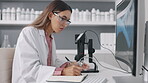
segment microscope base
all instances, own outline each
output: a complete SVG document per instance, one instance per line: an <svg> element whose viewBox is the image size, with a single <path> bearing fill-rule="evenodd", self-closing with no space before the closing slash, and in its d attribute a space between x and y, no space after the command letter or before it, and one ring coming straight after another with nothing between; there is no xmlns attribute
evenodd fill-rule
<svg viewBox="0 0 148 83"><path fill-rule="evenodd" d="M91 69L87 70L81 71L81 73L98 73L100 71L98 70Z"/></svg>

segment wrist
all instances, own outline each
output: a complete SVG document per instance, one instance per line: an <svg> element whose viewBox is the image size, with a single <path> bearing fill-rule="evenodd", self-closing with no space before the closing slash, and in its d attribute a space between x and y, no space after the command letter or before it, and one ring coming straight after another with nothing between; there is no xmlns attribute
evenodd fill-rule
<svg viewBox="0 0 148 83"><path fill-rule="evenodd" d="M65 74L66 68L63 68L62 72L61 70L61 75L64 76Z"/></svg>
<svg viewBox="0 0 148 83"><path fill-rule="evenodd" d="M64 68L56 68L53 75L56 76L61 76L62 74L62 72Z"/></svg>

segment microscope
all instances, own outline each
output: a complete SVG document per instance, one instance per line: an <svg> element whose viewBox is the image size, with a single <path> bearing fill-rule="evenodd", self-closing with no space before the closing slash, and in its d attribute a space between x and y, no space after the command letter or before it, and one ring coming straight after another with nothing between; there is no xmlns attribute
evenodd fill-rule
<svg viewBox="0 0 148 83"><path fill-rule="evenodd" d="M82 71L81 73L96 73L100 71L96 68L98 68L95 62L93 62L93 54L95 51L95 49L93 47L93 40L91 39L90 38L88 42L85 42L85 33L80 33L82 34L76 34L75 37L75 44L77 44L77 55L75 56L75 60L78 62L80 62L84 60L85 53L84 49L85 51L85 44L87 44L88 48L89 62L89 63L93 63L94 64L94 68L92 69Z"/></svg>

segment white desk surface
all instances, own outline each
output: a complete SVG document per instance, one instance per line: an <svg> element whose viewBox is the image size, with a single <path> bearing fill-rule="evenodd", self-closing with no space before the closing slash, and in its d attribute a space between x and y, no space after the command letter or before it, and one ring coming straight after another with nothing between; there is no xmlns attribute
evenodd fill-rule
<svg viewBox="0 0 148 83"><path fill-rule="evenodd" d="M92 75L97 75L99 77L103 77L104 79L104 76L107 80L107 83L148 83L148 82L142 82L141 77L139 81L139 77L138 79L134 77L130 74L123 73L118 71L111 70L104 68L103 67L99 65L98 68L99 66L98 70L99 68L99 73L89 73L87 74L91 76ZM102 65L109 68L118 70L122 70L120 69L110 65L103 62L101 62ZM114 77L118 77L116 78L114 79ZM125 76L126 78L127 79L124 78ZM48 81L47 83L49 83ZM56 83L55 81L54 83ZM116 79L116 82L115 80Z"/></svg>
<svg viewBox="0 0 148 83"><path fill-rule="evenodd" d="M104 68L103 67L99 65L98 68L99 66L98 70L99 68L99 73L90 73L93 74L99 74L100 77L104 77L107 78L107 83L116 83L114 79L113 80L114 75L115 77L118 76L131 76L131 74L128 74L117 71L111 70ZM109 68L119 70L123 71L120 69L105 63L101 62L102 65Z"/></svg>
<svg viewBox="0 0 148 83"><path fill-rule="evenodd" d="M107 79L107 83L148 83L148 82L143 81L143 77L142 76L140 77L136 77L132 76L132 74L123 73L121 72L108 69L104 68L103 67L99 65L99 73L89 73L92 74L99 74L99 77L105 77ZM109 68L124 71L118 68L113 66L112 66L103 62L101 62L102 65Z"/></svg>

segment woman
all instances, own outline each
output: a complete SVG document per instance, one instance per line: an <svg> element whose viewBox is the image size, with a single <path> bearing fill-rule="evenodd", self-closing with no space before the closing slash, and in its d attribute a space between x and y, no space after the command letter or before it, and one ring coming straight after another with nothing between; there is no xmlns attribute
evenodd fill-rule
<svg viewBox="0 0 148 83"><path fill-rule="evenodd" d="M13 62L12 81L12 83L40 83L45 82L48 77L52 75L58 75L75 76L80 75L82 70L88 68L88 67L86 64L81 67L77 65L65 63L57 59L55 51L56 50L55 45L54 38L52 34L53 33L58 33L60 32L67 27L70 23L70 18L72 11L71 7L69 6L64 2L60 0L54 0L56 1L52 1L37 19L31 24L23 29L19 35L16 47L15 54Z"/></svg>

